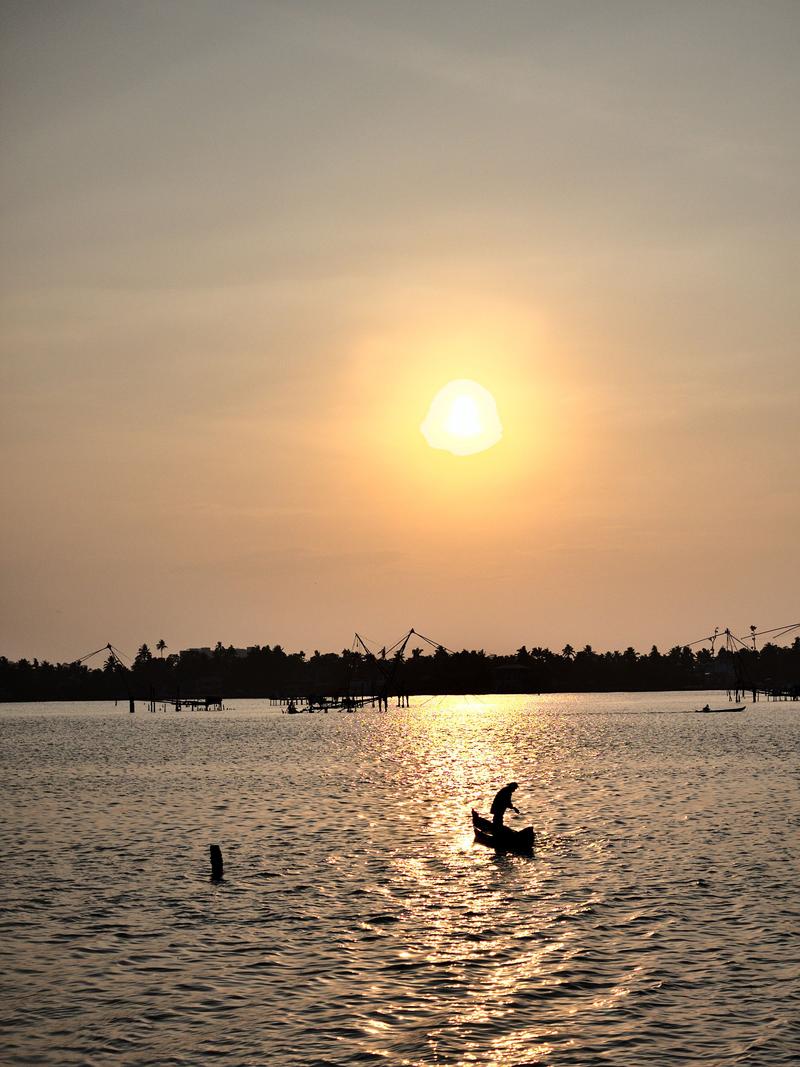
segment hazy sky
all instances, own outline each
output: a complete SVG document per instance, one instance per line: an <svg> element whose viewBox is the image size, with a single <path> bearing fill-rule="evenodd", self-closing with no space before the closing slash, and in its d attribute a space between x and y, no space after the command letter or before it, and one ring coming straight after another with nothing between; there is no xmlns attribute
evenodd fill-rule
<svg viewBox="0 0 800 1067"><path fill-rule="evenodd" d="M413 626L452 647L673 646L727 625L739 630L797 622L800 615L800 352L800 181L800 3L788 2L345 1L2 2L2 120L2 575L0 655L72 659L109 641L129 651L163 637L172 649L217 642L341 650L356 629L383 645ZM494 394L505 429L501 444L465 458L430 449L418 429L433 394L452 378L475 378Z"/></svg>

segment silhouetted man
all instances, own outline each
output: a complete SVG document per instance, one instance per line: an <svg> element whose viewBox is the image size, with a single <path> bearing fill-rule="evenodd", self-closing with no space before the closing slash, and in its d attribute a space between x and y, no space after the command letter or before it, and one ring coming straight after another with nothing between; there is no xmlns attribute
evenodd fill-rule
<svg viewBox="0 0 800 1067"><path fill-rule="evenodd" d="M512 794L518 787L517 782L511 782L498 791L491 805L490 810L493 820L493 828L495 832L502 831L503 827L503 820L505 811L509 808L518 814L519 810L513 805L511 798Z"/></svg>

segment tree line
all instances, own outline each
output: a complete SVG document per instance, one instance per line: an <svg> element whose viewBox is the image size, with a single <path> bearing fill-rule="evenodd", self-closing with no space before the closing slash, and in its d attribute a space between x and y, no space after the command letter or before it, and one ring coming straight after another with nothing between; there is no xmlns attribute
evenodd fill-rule
<svg viewBox="0 0 800 1067"><path fill-rule="evenodd" d="M81 661L62 663L0 657L0 701L139 699L270 697L368 696L382 692L412 694L449 694L637 691L762 688L800 693L800 636L789 646L766 643L761 649L717 650L677 646L662 654L654 645L647 654L634 650L598 652L588 645L578 651L567 644L561 652L523 646L511 655L494 655L482 649L452 652L439 648L429 654L415 647L406 654L384 657L351 650L334 653L287 652L279 645L236 649L218 642L213 650L164 655L167 646L163 639L154 646L161 653L156 657L144 643L129 667L111 651L103 665L94 668Z"/></svg>

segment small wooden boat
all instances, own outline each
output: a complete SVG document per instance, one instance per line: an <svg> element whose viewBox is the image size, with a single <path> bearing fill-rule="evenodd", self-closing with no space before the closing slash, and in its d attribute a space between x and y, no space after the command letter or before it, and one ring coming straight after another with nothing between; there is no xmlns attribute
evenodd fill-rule
<svg viewBox="0 0 800 1067"><path fill-rule="evenodd" d="M501 835L496 837L492 820L483 817L476 810L472 808L472 820L475 838L476 842L501 851L508 851L528 855L533 852L535 840L535 834L532 826L519 831L504 827Z"/></svg>
<svg viewBox="0 0 800 1067"><path fill-rule="evenodd" d="M695 709L695 712L701 714L720 713L745 712L746 706L729 707L719 708L711 708L707 706L700 709Z"/></svg>

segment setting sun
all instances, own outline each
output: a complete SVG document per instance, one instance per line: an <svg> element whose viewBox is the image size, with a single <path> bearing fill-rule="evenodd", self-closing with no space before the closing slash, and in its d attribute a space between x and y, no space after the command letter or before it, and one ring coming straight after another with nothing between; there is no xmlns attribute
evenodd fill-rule
<svg viewBox="0 0 800 1067"><path fill-rule="evenodd" d="M434 396L425 419L420 428L429 445L434 448L446 450L456 455L463 456L483 451L495 445L502 438L502 426L493 397L490 392L477 382L467 379L458 379L448 383Z"/></svg>

